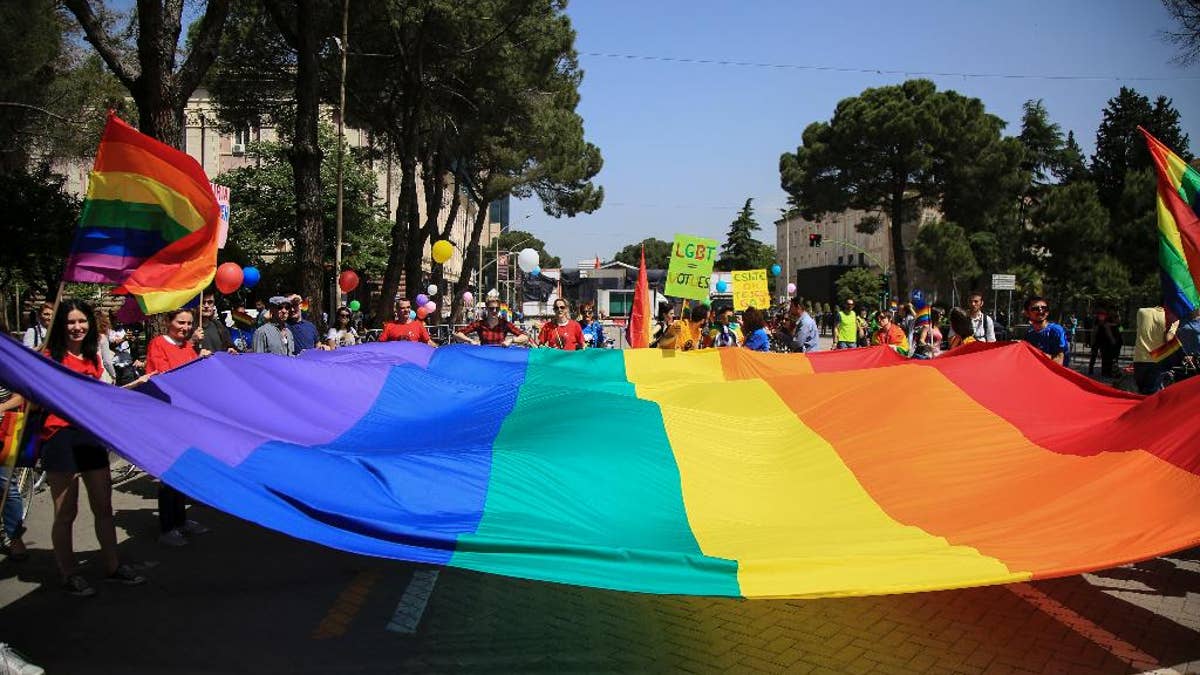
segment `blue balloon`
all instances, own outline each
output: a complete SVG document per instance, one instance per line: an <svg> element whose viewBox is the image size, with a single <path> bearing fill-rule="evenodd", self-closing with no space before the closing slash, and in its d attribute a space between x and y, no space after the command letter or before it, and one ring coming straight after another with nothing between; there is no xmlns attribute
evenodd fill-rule
<svg viewBox="0 0 1200 675"><path fill-rule="evenodd" d="M725 293L728 288L728 284L723 280L721 280L716 283L716 291L719 293Z"/></svg>
<svg viewBox="0 0 1200 675"><path fill-rule="evenodd" d="M770 271L773 276L778 276L781 274L782 270L781 266L777 264L771 265Z"/></svg>
<svg viewBox="0 0 1200 675"><path fill-rule="evenodd" d="M533 276L539 276L541 271L539 267L535 267L531 270L530 274Z"/></svg>
<svg viewBox="0 0 1200 675"><path fill-rule="evenodd" d="M414 320L418 317L417 316L416 312L412 310L409 310L408 314L409 320Z"/></svg>
<svg viewBox="0 0 1200 675"><path fill-rule="evenodd" d="M243 269L243 286L249 289L254 288L259 282L261 278L261 274L257 268L252 266L248 266Z"/></svg>

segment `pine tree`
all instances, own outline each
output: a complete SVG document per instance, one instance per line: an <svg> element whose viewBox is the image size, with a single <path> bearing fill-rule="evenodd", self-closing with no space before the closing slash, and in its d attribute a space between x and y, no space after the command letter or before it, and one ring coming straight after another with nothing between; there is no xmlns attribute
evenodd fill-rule
<svg viewBox="0 0 1200 675"><path fill-rule="evenodd" d="M755 238L753 233L761 229L754 218L752 204L753 198L748 198L738 216L731 224L725 242L721 248L721 254L714 267L719 270L726 271L738 269L758 269L767 267L773 262L774 250Z"/></svg>

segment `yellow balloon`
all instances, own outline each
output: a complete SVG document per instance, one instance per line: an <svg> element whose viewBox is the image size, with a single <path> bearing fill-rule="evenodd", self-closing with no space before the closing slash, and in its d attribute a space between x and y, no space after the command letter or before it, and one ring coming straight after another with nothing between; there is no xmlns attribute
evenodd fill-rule
<svg viewBox="0 0 1200 675"><path fill-rule="evenodd" d="M449 240L439 240L432 245L431 252L432 259L438 264L443 264L452 257L454 250L453 246Z"/></svg>

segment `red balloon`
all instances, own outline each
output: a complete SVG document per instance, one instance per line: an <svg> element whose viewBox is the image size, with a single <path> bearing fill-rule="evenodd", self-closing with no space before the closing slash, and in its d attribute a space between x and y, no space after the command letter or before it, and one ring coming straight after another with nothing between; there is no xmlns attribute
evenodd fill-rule
<svg viewBox="0 0 1200 675"><path fill-rule="evenodd" d="M359 284L359 276L352 270L344 270L339 277L338 284L342 292L349 293L353 291Z"/></svg>
<svg viewBox="0 0 1200 675"><path fill-rule="evenodd" d="M419 319L424 319L428 314L428 310L423 306L417 308L416 313Z"/></svg>
<svg viewBox="0 0 1200 675"><path fill-rule="evenodd" d="M215 284L218 290L223 294L230 294L236 291L242 285L244 277L243 271L241 267L235 263L228 262L218 266L215 277Z"/></svg>

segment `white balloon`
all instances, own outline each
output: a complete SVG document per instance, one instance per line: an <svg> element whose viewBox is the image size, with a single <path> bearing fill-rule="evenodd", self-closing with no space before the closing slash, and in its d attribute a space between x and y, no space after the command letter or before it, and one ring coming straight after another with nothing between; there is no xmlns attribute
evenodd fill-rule
<svg viewBox="0 0 1200 675"><path fill-rule="evenodd" d="M427 287L427 292L430 296L434 296L438 294L438 289L436 285L432 284Z"/></svg>
<svg viewBox="0 0 1200 675"><path fill-rule="evenodd" d="M493 288L488 291L487 296L490 297L499 297L499 294L497 289Z"/></svg>
<svg viewBox="0 0 1200 675"><path fill-rule="evenodd" d="M537 251L531 248L526 248L519 252L518 257L518 265L522 271L529 273L539 266L539 255Z"/></svg>

